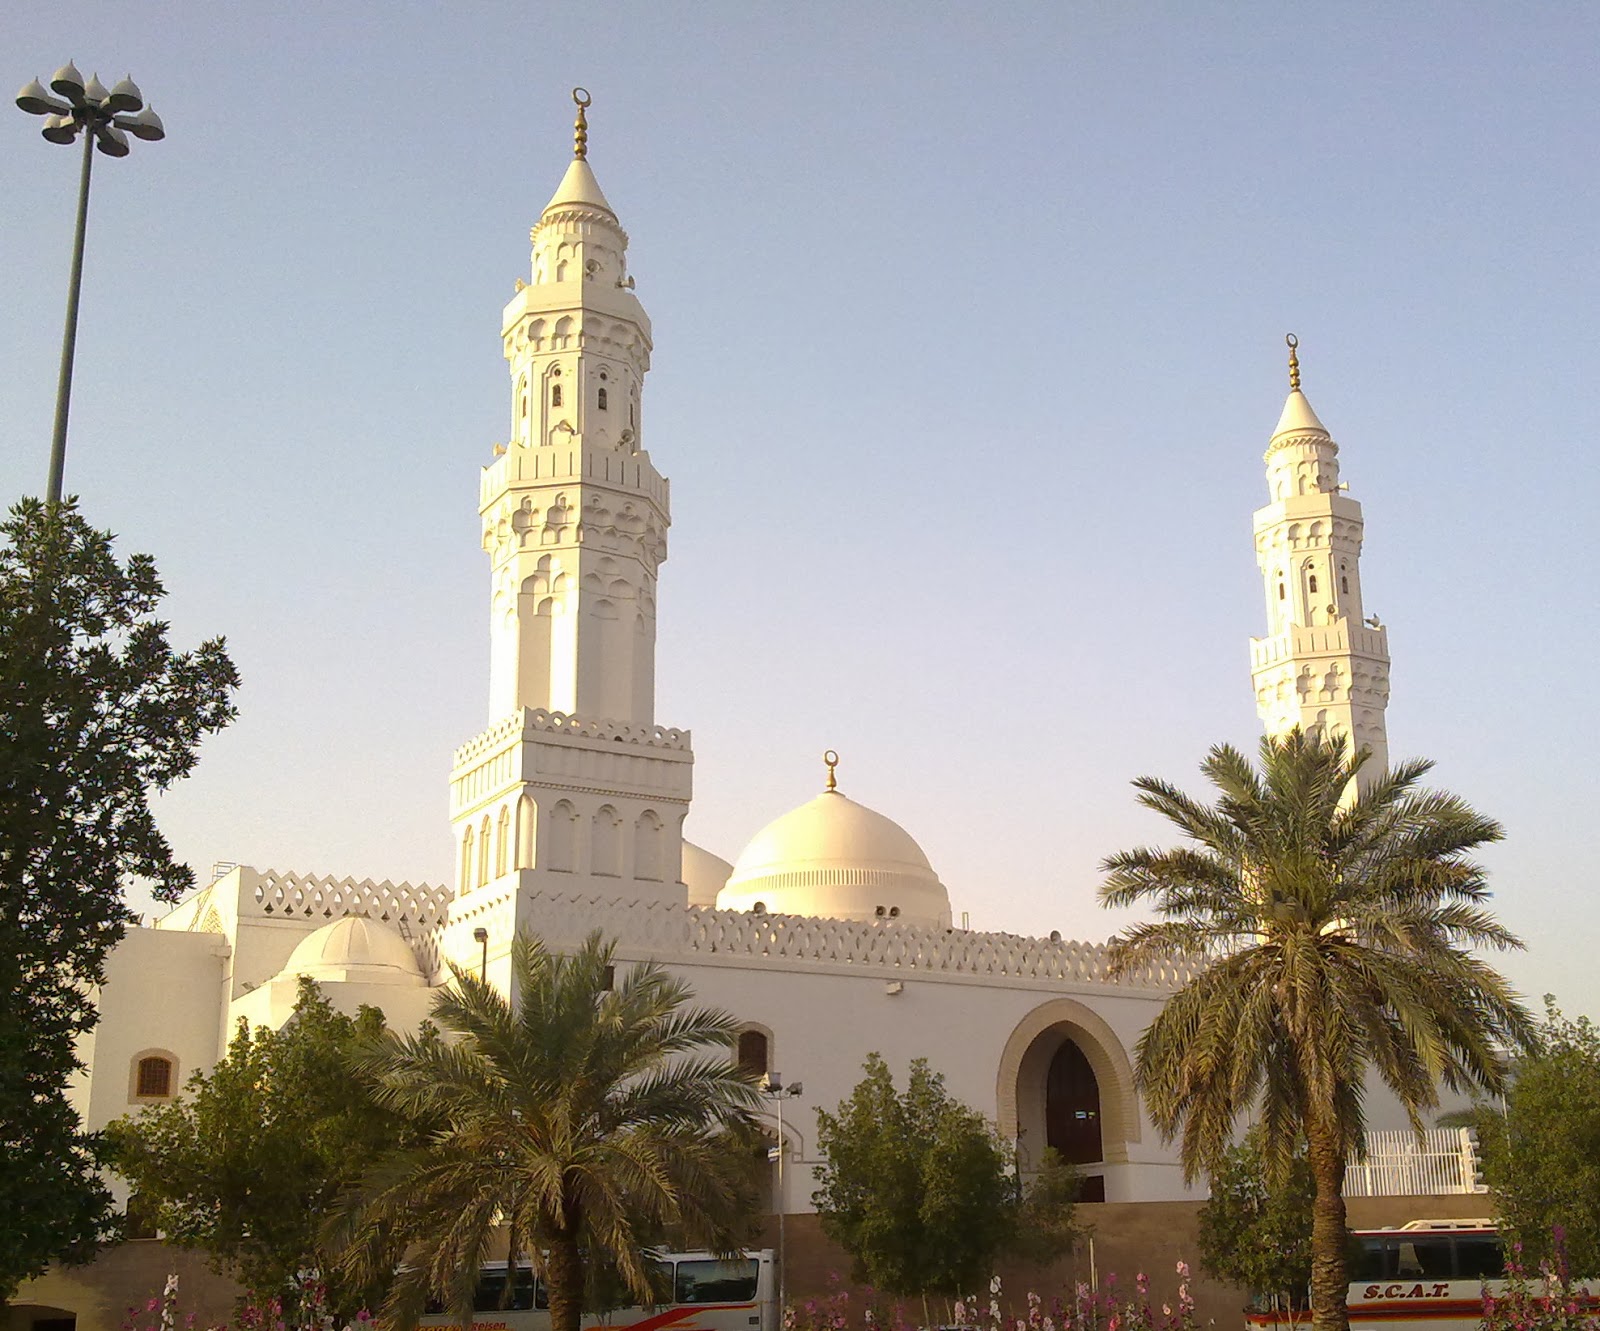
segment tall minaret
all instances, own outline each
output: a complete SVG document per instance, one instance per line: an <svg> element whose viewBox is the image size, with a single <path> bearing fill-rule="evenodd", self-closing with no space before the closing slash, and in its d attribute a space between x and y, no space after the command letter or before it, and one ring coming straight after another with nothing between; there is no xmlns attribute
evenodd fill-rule
<svg viewBox="0 0 1600 1331"><path fill-rule="evenodd" d="M490 729L458 751L452 779L452 819L458 846L458 918L470 893L574 893L682 903L681 826L692 793L690 735L653 724L657 568L665 558L670 489L642 447L641 389L652 346L650 326L626 269L627 237L587 161L587 92L577 88L574 158L532 232L531 283L521 281L504 314L502 335L512 383L510 437L481 475L482 542L491 559Z"/></svg>
<svg viewBox="0 0 1600 1331"><path fill-rule="evenodd" d="M1384 714L1389 692L1389 658L1386 633L1375 615L1363 620L1359 564L1363 530L1361 509L1339 481L1338 448L1301 391L1296 337L1288 335L1290 392L1265 455L1270 502L1254 514L1256 552L1265 583L1269 634L1252 640L1252 676L1260 716L1269 735L1282 735L1294 727L1349 737L1373 754L1364 772L1370 777L1388 766Z"/></svg>

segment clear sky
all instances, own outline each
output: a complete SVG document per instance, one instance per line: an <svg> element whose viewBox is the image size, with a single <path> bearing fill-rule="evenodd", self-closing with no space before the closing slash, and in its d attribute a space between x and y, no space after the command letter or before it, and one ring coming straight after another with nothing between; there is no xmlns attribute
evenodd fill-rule
<svg viewBox="0 0 1600 1331"><path fill-rule="evenodd" d="M1121 922L1093 904L1103 855L1164 833L1127 788L1143 772L1193 783L1208 744L1256 742L1247 639L1265 628L1250 513L1266 499L1261 456L1285 393L1283 333L1299 333L1306 394L1342 446L1343 475L1365 508L1364 601L1391 628L1391 753L1435 757L1437 780L1506 822L1509 838L1489 855L1501 915L1530 945L1504 967L1523 990L1599 1016L1597 601L1597 180L1599 7L1592 4L707 4L321 3L315 5L101 4L3 7L0 51L14 87L72 58L110 83L131 69L171 136L96 165L67 481L93 519L159 560L178 642L224 632L245 678L240 717L160 811L188 861L448 882L447 776L453 748L487 724L487 559L478 548L475 475L509 427L499 311L528 265L528 233L570 155L571 85L592 90L590 160L632 239L631 268L656 329L643 438L675 489L670 558L662 572L658 719L693 729L698 766L689 836L731 860L759 827L820 789L824 747L841 751L840 787L911 830L975 927L1102 938ZM44 489L78 160L9 109L0 118L0 488L10 498Z"/></svg>

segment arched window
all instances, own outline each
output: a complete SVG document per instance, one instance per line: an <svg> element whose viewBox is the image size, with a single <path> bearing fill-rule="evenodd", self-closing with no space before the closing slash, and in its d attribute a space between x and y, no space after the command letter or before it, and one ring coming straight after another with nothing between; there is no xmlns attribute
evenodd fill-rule
<svg viewBox="0 0 1600 1331"><path fill-rule="evenodd" d="M598 876L619 876L621 868L621 818L612 806L606 804L598 810L593 821L593 836L591 850L591 871Z"/></svg>
<svg viewBox="0 0 1600 1331"><path fill-rule="evenodd" d="M560 383L554 383L551 389L551 407L559 407L563 405L562 386Z"/></svg>
<svg viewBox="0 0 1600 1331"><path fill-rule="evenodd" d="M646 810L637 821L634 832L635 852L634 878L647 881L660 881L663 877L663 854L664 828L660 818L651 810Z"/></svg>
<svg viewBox="0 0 1600 1331"><path fill-rule="evenodd" d="M495 854L495 871L497 877L505 874L510 866L511 821L509 808L503 806L498 817Z"/></svg>
<svg viewBox="0 0 1600 1331"><path fill-rule="evenodd" d="M476 876L477 883L481 885L489 883L491 860L491 826L489 818L486 813L481 822L478 834Z"/></svg>
<svg viewBox="0 0 1600 1331"><path fill-rule="evenodd" d="M1309 574L1308 587L1308 592L1315 595L1318 591L1318 581L1316 573Z"/></svg>
<svg viewBox="0 0 1600 1331"><path fill-rule="evenodd" d="M766 1075L770 1071L769 1062L769 1040L765 1032L754 1028L741 1031L738 1039L737 1052L737 1063L740 1068L749 1070L752 1074L758 1077Z"/></svg>
<svg viewBox="0 0 1600 1331"><path fill-rule="evenodd" d="M516 867L520 869L535 867L537 807L531 796L523 793L518 804Z"/></svg>
<svg viewBox="0 0 1600 1331"><path fill-rule="evenodd" d="M1278 584L1278 599L1281 601L1286 599L1286 586L1284 581L1280 580Z"/></svg>
<svg viewBox="0 0 1600 1331"><path fill-rule="evenodd" d="M551 810L550 833L548 840L548 869L559 872L571 872L575 869L577 812L570 802L561 799Z"/></svg>
<svg viewBox="0 0 1600 1331"><path fill-rule="evenodd" d="M462 892L474 887L473 872L475 862L474 855L474 832L470 826L465 829L462 844L460 879L460 885Z"/></svg>
<svg viewBox="0 0 1600 1331"><path fill-rule="evenodd" d="M607 400L608 397L606 388L602 387L598 391L598 397L597 402L598 410L605 411L608 409Z"/></svg>
<svg viewBox="0 0 1600 1331"><path fill-rule="evenodd" d="M140 1100L170 1099L174 1092L176 1060L166 1053L147 1053L136 1057L133 1070L133 1098Z"/></svg>

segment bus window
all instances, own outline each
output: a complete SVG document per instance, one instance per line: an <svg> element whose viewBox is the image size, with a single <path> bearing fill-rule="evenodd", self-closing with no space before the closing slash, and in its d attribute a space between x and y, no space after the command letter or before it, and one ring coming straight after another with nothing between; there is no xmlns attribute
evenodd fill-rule
<svg viewBox="0 0 1600 1331"><path fill-rule="evenodd" d="M670 1260L653 1260L646 1258L645 1267L653 1295L653 1305L658 1306L670 1304L674 1297L674 1263Z"/></svg>
<svg viewBox="0 0 1600 1331"><path fill-rule="evenodd" d="M1352 1263L1351 1280L1362 1282L1383 1281L1393 1279L1397 1273L1398 1242L1394 1239L1376 1236L1362 1236L1359 1241L1360 1245Z"/></svg>
<svg viewBox="0 0 1600 1331"><path fill-rule="evenodd" d="M758 1260L736 1260L729 1261L701 1260L680 1260L676 1266L676 1302L683 1304L733 1303L754 1301L757 1292L759 1265Z"/></svg>
<svg viewBox="0 0 1600 1331"><path fill-rule="evenodd" d="M1405 1238L1400 1241L1398 1275L1402 1278L1447 1281L1452 1278L1451 1235L1438 1234L1425 1237Z"/></svg>
<svg viewBox="0 0 1600 1331"><path fill-rule="evenodd" d="M1504 1276L1504 1253L1499 1237L1493 1234L1457 1234L1455 1238L1457 1263L1457 1278L1467 1280L1499 1279Z"/></svg>
<svg viewBox="0 0 1600 1331"><path fill-rule="evenodd" d="M474 1295L474 1311L481 1312L508 1310L526 1310L535 1307L535 1279L531 1267L519 1265L509 1301L503 1303L507 1276L504 1267L482 1270Z"/></svg>

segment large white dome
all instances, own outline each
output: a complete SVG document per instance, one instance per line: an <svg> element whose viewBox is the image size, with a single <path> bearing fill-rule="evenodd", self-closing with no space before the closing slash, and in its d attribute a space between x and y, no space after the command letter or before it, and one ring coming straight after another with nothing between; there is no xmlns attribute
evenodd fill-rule
<svg viewBox="0 0 1600 1331"><path fill-rule="evenodd" d="M919 846L900 825L832 790L768 824L745 848L717 899L718 908L867 921L884 920L950 926L951 910L948 894Z"/></svg>
<svg viewBox="0 0 1600 1331"><path fill-rule="evenodd" d="M296 945L281 973L291 976L304 974L318 981L399 984L413 987L427 983L409 943L393 928L363 916L352 915L339 918L315 930Z"/></svg>

